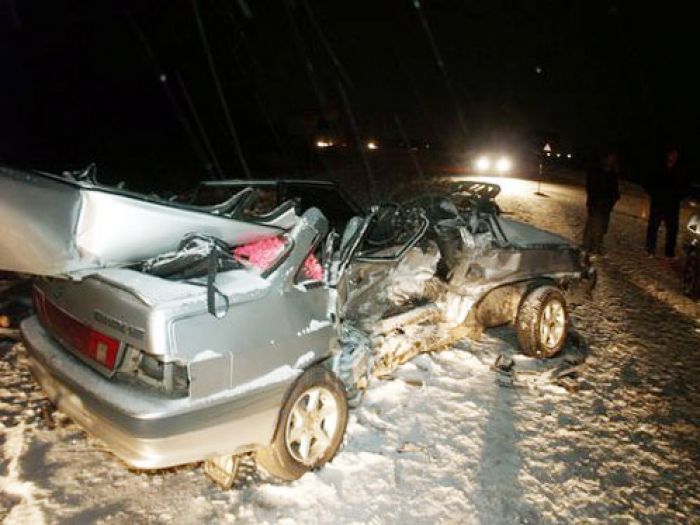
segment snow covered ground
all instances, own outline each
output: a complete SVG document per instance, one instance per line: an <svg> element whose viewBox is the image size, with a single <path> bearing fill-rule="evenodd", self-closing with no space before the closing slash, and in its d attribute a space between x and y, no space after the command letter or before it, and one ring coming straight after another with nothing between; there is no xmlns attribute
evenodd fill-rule
<svg viewBox="0 0 700 525"><path fill-rule="evenodd" d="M479 344L461 343L451 350L420 356L399 369L391 380L374 381L362 406L351 413L345 446L331 464L292 483L277 483L247 464L239 488L223 493L202 476L201 467L186 467L151 473L130 470L59 413L52 414L24 368L22 346L0 345L0 447L0 515L9 523L330 523L386 524L391 523L700 523L700 305L680 296L679 262L645 258L642 248L645 223L634 214L642 209L638 196L628 195L613 218L606 257L598 262L599 282L594 301L574 311L576 325L590 352L576 393L551 385L527 388L508 387L488 365L493 354L514 352L515 336L507 329L494 330ZM578 240L585 214L580 187L546 184L541 188L547 197L534 196L535 183L505 180L499 203L515 217Z"/></svg>

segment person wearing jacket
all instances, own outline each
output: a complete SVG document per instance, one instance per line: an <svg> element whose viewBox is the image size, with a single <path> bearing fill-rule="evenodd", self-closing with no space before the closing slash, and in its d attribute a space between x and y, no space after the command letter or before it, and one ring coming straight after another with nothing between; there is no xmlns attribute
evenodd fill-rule
<svg viewBox="0 0 700 525"><path fill-rule="evenodd" d="M618 154L613 150L608 150L595 165L588 170L586 175L587 209L587 219L584 231L582 244L585 251L591 254L602 254L604 236L608 229L611 213L616 203L620 197L618 181L620 168Z"/></svg>
<svg viewBox="0 0 700 525"><path fill-rule="evenodd" d="M675 256L677 238L679 223L680 203L686 196L688 188L683 174L679 168L678 160L680 155L676 147L667 148L663 165L654 175L647 185L647 189L650 199L650 207L646 241L646 250L650 256L655 256L658 232L661 223L665 223L666 231L665 256L671 258Z"/></svg>

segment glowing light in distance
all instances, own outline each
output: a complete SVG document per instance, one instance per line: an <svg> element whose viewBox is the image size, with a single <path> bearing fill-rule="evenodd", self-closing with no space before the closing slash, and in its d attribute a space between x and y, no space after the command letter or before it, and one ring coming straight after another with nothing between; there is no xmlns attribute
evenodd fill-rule
<svg viewBox="0 0 700 525"><path fill-rule="evenodd" d="M496 163L495 168L498 173L505 173L509 172L512 168L512 162L509 158L505 157L500 157Z"/></svg>
<svg viewBox="0 0 700 525"><path fill-rule="evenodd" d="M488 171L491 167L491 160L489 157L485 156L481 156L476 160L475 165L477 171L483 172Z"/></svg>
<svg viewBox="0 0 700 525"><path fill-rule="evenodd" d="M368 149L371 150L376 150L379 148L378 144L374 141L368 141L367 146Z"/></svg>
<svg viewBox="0 0 700 525"><path fill-rule="evenodd" d="M567 156L568 159L571 159L572 158L572 154L570 153L568 153Z"/></svg>
<svg viewBox="0 0 700 525"><path fill-rule="evenodd" d="M332 141L320 140L319 139L316 143L317 148L322 148L320 149L331 147L335 144Z"/></svg>

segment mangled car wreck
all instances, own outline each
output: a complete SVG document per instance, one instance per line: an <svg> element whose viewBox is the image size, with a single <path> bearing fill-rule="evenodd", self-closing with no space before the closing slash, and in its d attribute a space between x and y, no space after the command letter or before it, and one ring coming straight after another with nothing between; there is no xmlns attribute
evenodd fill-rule
<svg viewBox="0 0 700 525"><path fill-rule="evenodd" d="M99 185L88 176L68 178L1 168L0 220L11 233L1 241L0 269L35 275L34 298L36 314L21 325L32 372L52 402L131 466L147 470L206 460L205 470L223 485L231 485L241 455L253 453L261 467L283 479L295 479L330 460L342 444L349 406L359 403L371 377L384 374L421 351L432 351L465 337L477 338L485 328L513 322L523 353L537 357L553 356L564 346L569 322L567 302L595 284L595 275L575 248L562 238L501 216L495 200L499 187L480 183L460 183L443 195L426 196L401 204L384 204L364 210L331 183L314 181L221 181L204 183L185 199L167 201Z"/></svg>

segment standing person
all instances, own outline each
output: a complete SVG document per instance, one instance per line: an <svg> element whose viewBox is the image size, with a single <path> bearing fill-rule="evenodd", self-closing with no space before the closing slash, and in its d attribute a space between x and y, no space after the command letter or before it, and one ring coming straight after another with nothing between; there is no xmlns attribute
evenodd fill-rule
<svg viewBox="0 0 700 525"><path fill-rule="evenodd" d="M679 154L677 147L669 147L666 151L664 162L660 170L653 174L647 188L650 199L650 208L646 242L646 249L650 257L655 256L658 232L661 222L665 223L666 231L665 256L671 258L675 256L676 245L679 223L680 204L687 192L686 182L678 164Z"/></svg>
<svg viewBox="0 0 700 525"><path fill-rule="evenodd" d="M620 197L618 181L620 168L618 154L613 150L607 150L603 156L588 171L586 176L587 208L587 219L584 231L582 244L585 251L592 254L602 254L604 236L607 232L611 213L616 203Z"/></svg>

